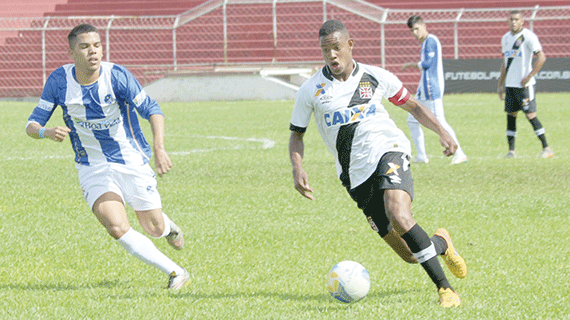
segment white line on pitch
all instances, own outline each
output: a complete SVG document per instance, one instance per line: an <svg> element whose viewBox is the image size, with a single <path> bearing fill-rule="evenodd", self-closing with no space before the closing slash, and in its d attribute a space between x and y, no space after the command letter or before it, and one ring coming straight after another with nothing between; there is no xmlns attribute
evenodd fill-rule
<svg viewBox="0 0 570 320"><path fill-rule="evenodd" d="M245 138L221 136L211 136L191 135L190 138L196 138L215 139L237 141L261 143L261 146L257 147L247 147L237 144L231 147L199 149L193 149L185 151L172 151L167 153L174 155L185 155L199 153L233 150L240 150L269 149L275 147L275 141L265 138ZM13 161L11 160L20 161L34 160L57 159L65 159L72 158L75 156L68 154L70 155L48 155L41 157L11 157L1 158L0 161Z"/></svg>

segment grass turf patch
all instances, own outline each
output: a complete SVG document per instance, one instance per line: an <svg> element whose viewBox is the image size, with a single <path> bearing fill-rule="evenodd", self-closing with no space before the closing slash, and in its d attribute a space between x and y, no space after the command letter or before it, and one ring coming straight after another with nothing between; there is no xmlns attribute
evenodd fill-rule
<svg viewBox="0 0 570 320"><path fill-rule="evenodd" d="M0 102L1 118L4 128L0 134L0 235L4 242L0 254L0 318L39 319L364 319L374 318L409 319L562 319L570 317L567 289L570 271L568 240L570 182L567 127L569 94L538 94L538 116L546 130L546 136L556 154L555 159L539 159L540 144L523 115L518 118L517 159L506 159L506 118L496 94L445 95L444 102L447 121L453 127L470 161L450 167L450 159L442 156L437 136L426 129L426 144L431 163L412 166L416 192L413 210L415 218L429 233L442 226L449 230L456 246L468 263L468 277L461 281L446 273L464 301L462 307L447 311L439 308L435 288L420 266L404 264L371 229L336 177L333 161L312 122L307 133L304 165L316 198L314 202L303 198L293 188L287 149L292 101L265 101L166 103L161 105L166 117L166 146L174 163L172 171L158 181L165 212L185 230L187 243L183 251L172 250L163 239L153 240L162 251L191 272L191 285L176 294L164 289L168 277L127 254L106 232L90 212L80 192L69 139L61 143L27 138L23 125L35 104L23 102ZM332 300L325 289L326 273L336 262L348 259L358 261L369 270L372 284L368 297L349 306ZM408 135L405 112L386 102L386 108L401 129ZM62 125L61 110L57 110L48 126ZM131 209L128 216L134 229L141 230ZM148 140L152 139L148 124L143 124Z"/></svg>

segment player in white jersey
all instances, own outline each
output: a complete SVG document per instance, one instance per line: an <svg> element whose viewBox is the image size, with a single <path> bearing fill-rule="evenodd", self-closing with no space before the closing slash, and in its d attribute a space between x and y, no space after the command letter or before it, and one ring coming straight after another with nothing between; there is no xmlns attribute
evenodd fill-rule
<svg viewBox="0 0 570 320"><path fill-rule="evenodd" d="M313 114L319 131L326 145L334 156L338 175L342 183L365 215L373 230L379 234L403 260L412 263L420 263L437 287L442 307L459 306L460 296L452 289L437 258L441 254L455 276L464 278L467 271L465 262L456 252L447 231L440 227L431 239L412 217L411 206L413 195L413 183L409 164L410 144L405 135L394 123L381 103L384 98L412 114L424 125L438 134L446 156L452 155L457 147L451 136L445 131L431 112L412 97L397 77L384 69L355 62L352 58L353 42L346 27L338 20L329 20L323 24L319 32L321 49L326 66L303 84L297 94L290 124L289 154L293 170L294 185L297 191L306 198L313 199L312 190L309 184L307 174L302 167L304 148L303 137Z"/></svg>
<svg viewBox="0 0 570 320"><path fill-rule="evenodd" d="M453 129L447 122L445 118L442 98L444 93L444 81L441 44L438 38L434 35L428 33L427 28L422 18L417 15L413 15L408 20L407 24L411 31L414 37L422 42L421 51L421 58L420 62L413 62L407 63L402 66L402 72L408 68L418 68L421 72L421 77L417 91L416 98L433 112L437 119L444 128L452 137L458 146L457 150L450 164L457 164L466 162L468 159L461 147ZM417 154L413 162L428 163L429 161L426 151L424 133L419 122L415 119L413 115L409 113L407 122Z"/></svg>
<svg viewBox="0 0 570 320"><path fill-rule="evenodd" d="M518 112L522 110L531 124L536 135L541 142L543 148L540 156L544 158L552 158L554 153L548 145L545 135L545 130L536 114L535 87L536 81L534 77L540 70L545 62L546 58L537 36L530 29L523 28L524 20L519 10L512 10L509 16L510 31L502 37L502 49L503 61L498 86L498 92L500 99L505 101L505 111L507 115L507 129L506 133L509 149L506 158L516 158L515 147L515 139L517 132L516 119ZM532 63L533 57L537 57L534 63Z"/></svg>
<svg viewBox="0 0 570 320"><path fill-rule="evenodd" d="M151 149L144 137L138 122L137 112L151 123L156 168L160 176L168 172L173 164L164 148L164 116L156 101L147 96L143 88L128 70L116 64L102 62L102 47L99 31L91 25L83 24L74 28L68 35L69 53L75 63L62 66L51 73L44 87L39 103L30 116L26 128L27 135L37 139L46 138L60 142L69 135L74 152L79 181L86 200L94 214L110 235L114 238L130 253L142 261L159 269L169 276L168 288L179 289L189 282L189 273L157 249L151 240L131 227L126 214L125 202L133 208L142 227L147 233L156 238L164 237L176 249L182 249L184 241L181 229L162 212L161 198L156 188L157 184L154 171L150 168ZM57 106L62 107L65 126L45 127Z"/></svg>

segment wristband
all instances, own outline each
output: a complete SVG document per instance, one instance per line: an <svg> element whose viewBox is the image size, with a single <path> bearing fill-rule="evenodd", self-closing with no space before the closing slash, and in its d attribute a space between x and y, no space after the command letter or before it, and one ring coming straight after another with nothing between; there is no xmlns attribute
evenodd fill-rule
<svg viewBox="0 0 570 320"><path fill-rule="evenodd" d="M40 138L45 138L44 134L45 130L45 127L43 127L39 129L38 133Z"/></svg>

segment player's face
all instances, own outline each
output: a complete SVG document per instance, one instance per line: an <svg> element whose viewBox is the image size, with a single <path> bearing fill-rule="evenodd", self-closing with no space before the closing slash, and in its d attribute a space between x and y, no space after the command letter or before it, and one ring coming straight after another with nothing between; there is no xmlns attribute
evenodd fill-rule
<svg viewBox="0 0 570 320"><path fill-rule="evenodd" d="M344 81L350 76L354 68L352 54L353 40L349 38L348 34L338 31L327 36L319 37L321 50L325 62L334 77L339 80Z"/></svg>
<svg viewBox="0 0 570 320"><path fill-rule="evenodd" d="M521 31L523 27L524 20L523 19L522 14L518 13L516 14L511 14L508 21L512 34L515 34Z"/></svg>
<svg viewBox="0 0 570 320"><path fill-rule="evenodd" d="M427 29L425 24L423 23L417 23L413 25L412 26L411 31L413 36L418 40L422 41L426 39L428 35Z"/></svg>
<svg viewBox="0 0 570 320"><path fill-rule="evenodd" d="M82 72L90 72L92 73L98 71L100 67L100 63L103 55L101 42L99 34L95 32L90 32L84 33L78 35L72 48L69 49L69 53L74 62L77 69Z"/></svg>

